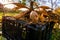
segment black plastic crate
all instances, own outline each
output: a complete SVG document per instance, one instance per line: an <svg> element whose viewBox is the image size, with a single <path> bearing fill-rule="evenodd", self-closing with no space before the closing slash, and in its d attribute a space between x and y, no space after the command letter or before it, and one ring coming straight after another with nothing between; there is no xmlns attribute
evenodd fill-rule
<svg viewBox="0 0 60 40"><path fill-rule="evenodd" d="M52 32L52 30L54 25L54 22L46 23L42 25L42 24L31 24L25 27L27 27L27 36L26 36L26 40L49 40L50 39L50 36ZM51 23L52 23L52 24ZM51 26L50 26L51 25Z"/></svg>
<svg viewBox="0 0 60 40"><path fill-rule="evenodd" d="M4 17L2 25L2 29L3 33L2 31L4 38L5 36L8 40L12 39L10 40L22 40L22 35L23 27L22 27L25 22L21 20L20 21L16 20L18 21L14 20L10 20L6 18L8 17Z"/></svg>
<svg viewBox="0 0 60 40"><path fill-rule="evenodd" d="M8 17L4 17L3 19L2 28L3 32L3 36L7 38L7 40L50 40L50 38L54 24L56 23L52 22L48 22L44 24L39 23L35 24L31 23L33 24L28 24L28 23L22 20L15 20L5 19Z"/></svg>

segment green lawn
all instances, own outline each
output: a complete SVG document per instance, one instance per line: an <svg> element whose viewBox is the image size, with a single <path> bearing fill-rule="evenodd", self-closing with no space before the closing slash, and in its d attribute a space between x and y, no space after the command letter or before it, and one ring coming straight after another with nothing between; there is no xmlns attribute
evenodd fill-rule
<svg viewBox="0 0 60 40"><path fill-rule="evenodd" d="M0 23L2 20L3 13L1 12L0 12Z"/></svg>
<svg viewBox="0 0 60 40"><path fill-rule="evenodd" d="M0 36L0 40L2 40L2 36Z"/></svg>
<svg viewBox="0 0 60 40"><path fill-rule="evenodd" d="M4 38L1 34L0 39L1 40L6 40L6 38Z"/></svg>
<svg viewBox="0 0 60 40"><path fill-rule="evenodd" d="M5 13L5 16L14 16L15 14L19 14L17 13ZM2 20L3 12L0 12L0 23Z"/></svg>
<svg viewBox="0 0 60 40"><path fill-rule="evenodd" d="M52 32L51 40L60 40L60 29L54 29Z"/></svg>

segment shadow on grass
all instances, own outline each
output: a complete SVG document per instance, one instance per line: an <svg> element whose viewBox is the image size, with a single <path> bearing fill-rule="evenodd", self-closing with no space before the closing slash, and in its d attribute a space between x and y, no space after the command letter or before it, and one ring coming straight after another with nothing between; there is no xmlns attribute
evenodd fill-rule
<svg viewBox="0 0 60 40"><path fill-rule="evenodd" d="M53 29L52 33L51 40L60 40L60 29Z"/></svg>

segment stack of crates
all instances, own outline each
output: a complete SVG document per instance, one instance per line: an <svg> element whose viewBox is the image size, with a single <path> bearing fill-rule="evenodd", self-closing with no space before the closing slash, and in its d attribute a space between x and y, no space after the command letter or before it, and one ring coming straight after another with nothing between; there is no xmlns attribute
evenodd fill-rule
<svg viewBox="0 0 60 40"><path fill-rule="evenodd" d="M4 17L3 19L2 28L3 33L2 31L4 37L8 39L6 40L50 40L50 38L54 24L56 23L53 22L47 22L43 24L41 23L34 24L34 23L29 24L25 21L21 20L15 20L5 19L8 17Z"/></svg>

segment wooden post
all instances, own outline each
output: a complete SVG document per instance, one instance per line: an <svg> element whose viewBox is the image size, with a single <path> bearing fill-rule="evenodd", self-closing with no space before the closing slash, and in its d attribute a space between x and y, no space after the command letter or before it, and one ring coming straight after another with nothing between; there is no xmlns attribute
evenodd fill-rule
<svg viewBox="0 0 60 40"><path fill-rule="evenodd" d="M33 1L31 0L30 5L30 9L33 10Z"/></svg>

